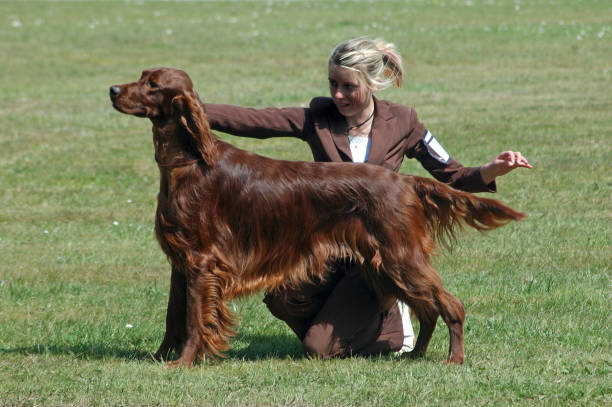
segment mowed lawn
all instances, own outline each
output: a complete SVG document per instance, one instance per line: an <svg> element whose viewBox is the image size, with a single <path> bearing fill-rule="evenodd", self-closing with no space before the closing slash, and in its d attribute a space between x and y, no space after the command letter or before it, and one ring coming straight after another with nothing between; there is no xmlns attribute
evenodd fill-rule
<svg viewBox="0 0 612 407"><path fill-rule="evenodd" d="M346 406L479 405L612 405L611 289L612 239L612 3L607 0L525 0L164 2L135 0L99 2L4 1L0 3L0 332L0 405ZM347 38L364 35L394 42L405 58L405 87L382 92L378 96L416 108L420 119L456 159L469 166L481 165L505 149L521 150L535 168L519 170L499 180L497 198L529 214L527 219L487 234L465 233L450 251L441 249L434 262L448 289L466 304L466 365L444 366L449 334L441 319L425 359L411 360L388 356L327 361L305 359L291 331L267 312L260 295L232 302L242 321L225 359L200 363L191 369L170 369L149 359L163 338L170 270L152 232L158 182L149 122L114 112L108 100L108 86L136 80L144 68L169 65L189 72L202 100L258 107L307 105L312 96L327 95L327 58L334 45ZM312 160L307 145L293 139L252 140L221 135L235 145L274 158ZM417 162L407 161L401 171L425 175Z"/></svg>

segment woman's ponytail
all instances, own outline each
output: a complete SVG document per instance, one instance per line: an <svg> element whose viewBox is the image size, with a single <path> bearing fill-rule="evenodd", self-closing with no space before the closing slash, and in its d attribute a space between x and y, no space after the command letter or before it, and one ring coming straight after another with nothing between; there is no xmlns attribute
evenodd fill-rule
<svg viewBox="0 0 612 407"><path fill-rule="evenodd" d="M402 58L397 52L393 44L388 43L381 39L375 40L376 46L382 54L382 59L385 67L383 73L385 77L392 81L393 85L399 88L402 84L403 80L403 73Z"/></svg>

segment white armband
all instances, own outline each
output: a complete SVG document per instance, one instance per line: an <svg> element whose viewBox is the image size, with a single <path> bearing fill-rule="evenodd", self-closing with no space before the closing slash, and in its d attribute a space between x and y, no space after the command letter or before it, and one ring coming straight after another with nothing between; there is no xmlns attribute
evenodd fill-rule
<svg viewBox="0 0 612 407"><path fill-rule="evenodd" d="M450 159L449 155L446 151L429 131L425 131L427 132L423 138L423 141L428 151L429 155L435 159L443 164L447 164Z"/></svg>

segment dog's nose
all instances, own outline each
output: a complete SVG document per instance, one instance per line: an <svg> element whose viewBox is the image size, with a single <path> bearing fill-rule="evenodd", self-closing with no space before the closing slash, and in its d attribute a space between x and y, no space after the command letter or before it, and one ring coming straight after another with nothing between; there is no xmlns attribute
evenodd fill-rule
<svg viewBox="0 0 612 407"><path fill-rule="evenodd" d="M111 86L110 89L110 96L113 97L117 96L120 92L121 90L119 86Z"/></svg>

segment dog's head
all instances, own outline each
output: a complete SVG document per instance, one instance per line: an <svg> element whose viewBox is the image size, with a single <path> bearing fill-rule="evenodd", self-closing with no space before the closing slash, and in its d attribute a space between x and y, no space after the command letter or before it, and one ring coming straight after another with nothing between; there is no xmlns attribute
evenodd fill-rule
<svg viewBox="0 0 612 407"><path fill-rule="evenodd" d="M155 127L168 129L167 125L177 124L181 130L171 131L163 130L165 136L172 138L171 142L185 148L189 146L198 152L206 162L210 163L214 161L215 152L214 139L190 78L184 71L170 68L156 68L143 71L138 81L110 87L110 98L115 109L123 113L151 119Z"/></svg>
<svg viewBox="0 0 612 407"><path fill-rule="evenodd" d="M140 117L147 117L154 121L162 122L173 117L176 112L177 108L175 98L180 97L185 97L197 98L194 91L192 81L186 73L178 69L164 68L156 68L143 71L138 81L110 87L110 98L114 107L120 112Z"/></svg>

